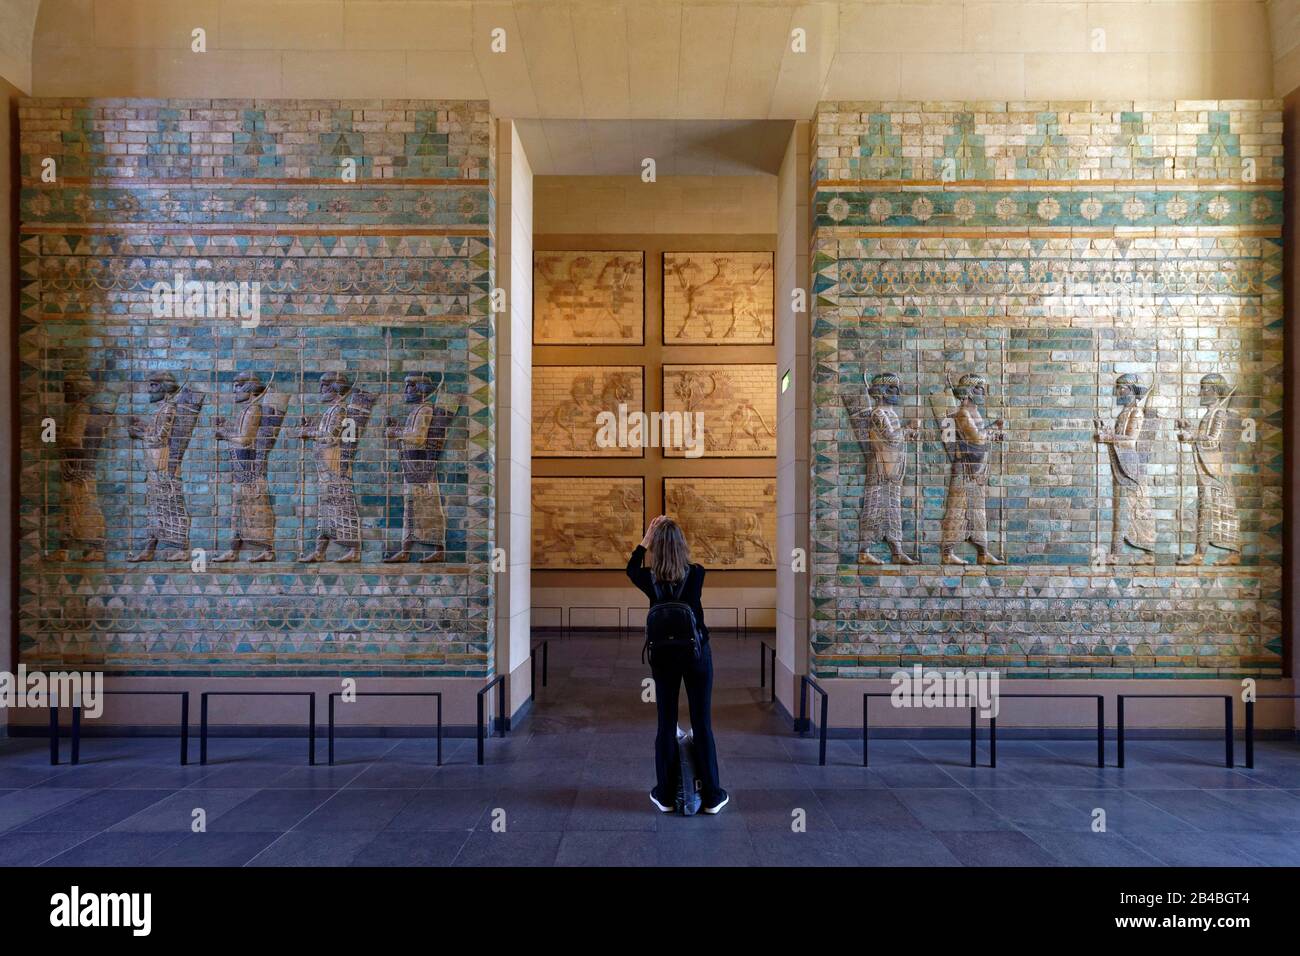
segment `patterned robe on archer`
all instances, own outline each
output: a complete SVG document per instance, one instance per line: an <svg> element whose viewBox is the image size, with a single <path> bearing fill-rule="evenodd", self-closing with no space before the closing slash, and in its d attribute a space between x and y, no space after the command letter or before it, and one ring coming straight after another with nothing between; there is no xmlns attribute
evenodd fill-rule
<svg viewBox="0 0 1300 956"><path fill-rule="evenodd" d="M353 480L353 466L356 442L345 443L342 439L346 420L349 416L349 403L345 400L339 400L332 403L317 422L313 434L318 481L319 506L317 524L317 538L332 540L348 546L359 547L361 538L360 518Z"/></svg>
<svg viewBox="0 0 1300 956"><path fill-rule="evenodd" d="M393 439L398 446L403 478L403 543L417 542L439 549L445 548L446 520L436 473L436 465L445 442L450 413L437 408L430 402L421 402L412 409Z"/></svg>
<svg viewBox="0 0 1300 956"><path fill-rule="evenodd" d="M147 469L146 488L146 500L149 513L149 534L157 541L170 543L181 549L188 547L190 525L181 474L183 452L174 455L172 436L179 412L176 395L161 401L143 433Z"/></svg>
<svg viewBox="0 0 1300 956"><path fill-rule="evenodd" d="M103 409L86 402L76 402L69 410L65 423L62 443L64 448L60 469L63 493L65 499L62 514L65 543L103 548L107 525L98 500L96 462L106 429L108 414Z"/></svg>
<svg viewBox="0 0 1300 956"><path fill-rule="evenodd" d="M1155 550L1155 525L1148 492L1144 461L1138 446L1146 414L1138 403L1123 406L1116 418L1113 430L1115 440L1107 443L1112 476L1113 512L1111 554L1119 554L1126 543L1136 549L1151 552Z"/></svg>
<svg viewBox="0 0 1300 956"><path fill-rule="evenodd" d="M947 550L964 540L980 548L987 547L986 493L989 480L988 456L989 442L982 416L977 409L962 405L951 414L957 438L950 444L951 469L944 515L941 524L941 546Z"/></svg>
<svg viewBox="0 0 1300 956"><path fill-rule="evenodd" d="M1199 421L1193 443L1198 494L1197 505L1197 546L1202 550L1209 545L1236 552L1240 551L1239 517L1235 502L1235 497L1227 471L1222 439L1228 416L1227 408L1213 407Z"/></svg>
<svg viewBox="0 0 1300 956"><path fill-rule="evenodd" d="M902 538L901 489L906 471L907 446L897 413L886 407L876 407L865 415L855 417L854 424L866 460L863 502L859 520L859 551L866 551L869 546L882 539L897 544Z"/></svg>
<svg viewBox="0 0 1300 956"><path fill-rule="evenodd" d="M268 549L273 547L275 536L275 522L268 483L266 449L259 449L258 441L267 409L261 396L247 403L241 411L234 428L226 431L233 471L233 498L236 524L235 537L243 541L259 544Z"/></svg>

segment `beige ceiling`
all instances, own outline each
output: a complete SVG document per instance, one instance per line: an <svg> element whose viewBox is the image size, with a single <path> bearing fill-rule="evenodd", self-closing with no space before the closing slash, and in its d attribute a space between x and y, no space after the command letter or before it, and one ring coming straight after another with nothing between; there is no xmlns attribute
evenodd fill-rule
<svg viewBox="0 0 1300 956"><path fill-rule="evenodd" d="M656 176L724 176L778 173L794 122L775 120L517 120L520 138L535 175L619 176L640 175L645 158L654 159Z"/></svg>
<svg viewBox="0 0 1300 956"><path fill-rule="evenodd" d="M797 2L790 0L301 0L42 0L34 32L34 93L116 95L187 95L487 97L500 117L554 119L806 119L819 98L973 99L1254 97L1273 94L1273 61L1296 57L1296 0L1129 0L896 0L892 2ZM0 69L28 49L37 0L0 0ZM202 63L186 57L191 27L207 29L210 50ZM806 53L792 50L791 31L806 30ZM490 36L504 29L507 49L493 53ZM1107 34L1104 53L1091 48L1097 29Z"/></svg>

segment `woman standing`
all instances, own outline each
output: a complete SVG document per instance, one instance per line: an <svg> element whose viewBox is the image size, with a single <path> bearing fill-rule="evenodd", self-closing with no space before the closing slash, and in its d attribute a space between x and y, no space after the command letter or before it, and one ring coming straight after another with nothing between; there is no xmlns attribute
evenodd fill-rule
<svg viewBox="0 0 1300 956"><path fill-rule="evenodd" d="M655 686L658 722L655 752L657 783L650 795L653 804L664 813L673 811L679 760L677 736L679 690L685 682L699 778L702 782L702 809L711 815L722 811L730 798L719 782L716 752L711 726L712 662L701 599L705 568L690 562L689 548L678 524L662 514L652 520L640 545L633 550L627 565L627 576L649 599L652 606L670 601L687 603L695 615L702 650L698 658L680 654L662 656L657 661L651 653L651 668ZM643 566L648 548L651 556L650 568Z"/></svg>

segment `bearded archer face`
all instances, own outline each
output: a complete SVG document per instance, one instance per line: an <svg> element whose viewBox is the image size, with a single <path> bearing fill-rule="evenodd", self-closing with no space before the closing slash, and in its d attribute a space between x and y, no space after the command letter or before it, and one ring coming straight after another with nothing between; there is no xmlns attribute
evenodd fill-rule
<svg viewBox="0 0 1300 956"><path fill-rule="evenodd" d="M148 398L150 403L157 403L165 400L177 390L177 386L171 381L154 379L149 381L147 387Z"/></svg>
<svg viewBox="0 0 1300 956"><path fill-rule="evenodd" d="M247 403L253 400L260 392L260 384L254 380L248 379L239 381L235 385L235 401L238 403Z"/></svg>

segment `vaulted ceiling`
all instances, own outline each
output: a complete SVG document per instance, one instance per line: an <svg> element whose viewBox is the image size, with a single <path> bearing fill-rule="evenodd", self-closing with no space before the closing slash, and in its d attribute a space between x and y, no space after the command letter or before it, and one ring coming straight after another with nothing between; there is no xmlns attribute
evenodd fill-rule
<svg viewBox="0 0 1300 956"><path fill-rule="evenodd" d="M1164 98L1161 75L1188 88L1181 96L1206 96L1209 81L1224 87L1212 96L1260 95L1258 78L1276 68L1288 83L1300 62L1300 0L1123 0L1090 4L1071 0L904 0L897 2L666 0L85 0L0 0L0 73L24 88L73 79L115 87L171 76L179 66L165 53L187 51L190 28L204 26L212 56L205 68L186 67L199 78L244 75L264 88L273 73L281 88L262 95L300 96L298 85L348 83L361 91L400 84L411 94L489 97L498 115L547 119L702 118L805 118L818 98L852 97L864 95L927 98L969 90L969 99L1005 89L1031 99L1059 87L1062 76L1097 87L1094 96L1109 96L1119 82L1132 86L1136 97ZM791 31L806 30L806 51L792 49ZM1104 54L1092 49L1098 27L1108 33ZM505 30L505 51L492 49L492 30ZM1188 59L1207 63L1205 70L1187 69ZM35 48L36 72L29 82L28 66Z"/></svg>

